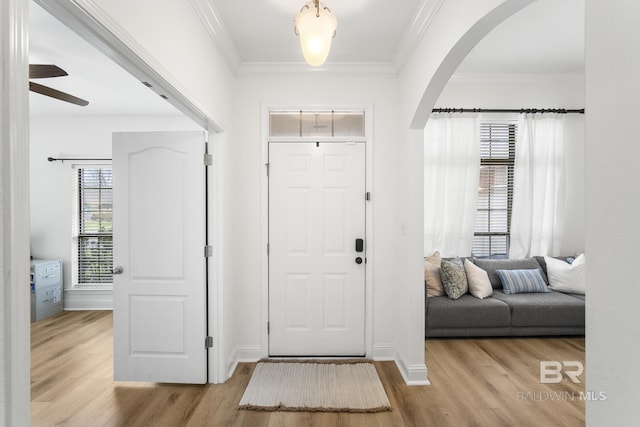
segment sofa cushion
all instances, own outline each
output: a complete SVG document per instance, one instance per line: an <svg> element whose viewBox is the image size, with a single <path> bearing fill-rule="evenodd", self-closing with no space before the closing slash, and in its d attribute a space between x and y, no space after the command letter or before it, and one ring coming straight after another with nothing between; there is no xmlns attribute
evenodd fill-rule
<svg viewBox="0 0 640 427"><path fill-rule="evenodd" d="M464 259L464 266L467 278L469 293L475 297L481 299L487 298L492 295L493 289L490 281L487 272L474 264L468 259Z"/></svg>
<svg viewBox="0 0 640 427"><path fill-rule="evenodd" d="M522 259L485 259L475 258L472 262L486 271L487 271L489 278L494 289L501 288L502 286L500 279L496 272L498 270L537 269L535 268L540 268L540 264L534 258ZM546 275L541 271L542 277L546 284L549 284Z"/></svg>
<svg viewBox="0 0 640 427"><path fill-rule="evenodd" d="M497 289L492 297L496 299L508 304L511 310L511 325L514 327L544 327L585 326L585 302L579 299L559 292L518 294L507 294Z"/></svg>
<svg viewBox="0 0 640 427"><path fill-rule="evenodd" d="M440 273L443 286L447 296L451 299L457 299L468 292L468 285L465 270L462 261L458 258L451 260L442 260Z"/></svg>
<svg viewBox="0 0 640 427"><path fill-rule="evenodd" d="M551 292L542 277L542 272L540 268L534 269L502 270L497 270L496 272L500 278L503 287L503 291L505 294L528 293Z"/></svg>
<svg viewBox="0 0 640 427"><path fill-rule="evenodd" d="M547 268L545 260L545 256L534 256L533 258L539 263L543 271L543 272L546 276L548 278ZM558 257L553 257L554 259L561 260L568 263L572 263L575 258L575 256L556 256Z"/></svg>
<svg viewBox="0 0 640 427"><path fill-rule="evenodd" d="M440 274L441 256L439 251L435 251L432 255L424 258L424 276L427 288L427 297L432 297L445 295L445 292L442 283Z"/></svg>
<svg viewBox="0 0 640 427"><path fill-rule="evenodd" d="M585 274L585 255L581 254L570 264L566 262L545 256L545 262L547 266L547 273L551 289L561 292L576 294L585 294L586 283Z"/></svg>
<svg viewBox="0 0 640 427"><path fill-rule="evenodd" d="M464 294L458 300L453 300L443 296L429 299L426 320L428 328L470 328L493 327L510 327L510 308L506 303L492 298L478 299L469 294Z"/></svg>

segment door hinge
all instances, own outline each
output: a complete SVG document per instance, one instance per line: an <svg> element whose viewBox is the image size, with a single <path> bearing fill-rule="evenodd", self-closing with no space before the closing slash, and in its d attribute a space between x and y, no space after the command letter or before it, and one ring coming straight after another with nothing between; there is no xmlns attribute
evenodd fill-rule
<svg viewBox="0 0 640 427"><path fill-rule="evenodd" d="M365 196L365 200L368 201L372 200L371 199L371 194L370 192L366 192Z"/></svg>
<svg viewBox="0 0 640 427"><path fill-rule="evenodd" d="M269 243L267 243L267 256L269 256L269 252L270 246L269 248Z"/></svg>
<svg viewBox="0 0 640 427"><path fill-rule="evenodd" d="M267 322L267 332L269 335L270 331L270 322Z"/></svg>
<svg viewBox="0 0 640 427"><path fill-rule="evenodd" d="M266 170L266 174L268 178L269 176L269 168L270 164L268 163L265 164Z"/></svg>
<svg viewBox="0 0 640 427"><path fill-rule="evenodd" d="M212 257L213 255L213 247L210 245L206 245L204 248L204 254L205 258Z"/></svg>
<svg viewBox="0 0 640 427"><path fill-rule="evenodd" d="M212 348L213 346L213 337L209 336L208 335L205 339L205 349Z"/></svg>
<svg viewBox="0 0 640 427"><path fill-rule="evenodd" d="M213 157L211 154L205 153L204 156L204 165L207 166L212 166L213 164Z"/></svg>

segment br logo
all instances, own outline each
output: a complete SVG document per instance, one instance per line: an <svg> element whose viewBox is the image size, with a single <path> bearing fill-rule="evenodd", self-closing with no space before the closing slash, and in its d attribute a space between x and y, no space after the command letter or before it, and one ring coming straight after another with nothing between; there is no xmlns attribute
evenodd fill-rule
<svg viewBox="0 0 640 427"><path fill-rule="evenodd" d="M582 362L578 361L540 361L540 384L560 383L566 375L572 382L577 384L581 383L579 377L584 371L584 366Z"/></svg>

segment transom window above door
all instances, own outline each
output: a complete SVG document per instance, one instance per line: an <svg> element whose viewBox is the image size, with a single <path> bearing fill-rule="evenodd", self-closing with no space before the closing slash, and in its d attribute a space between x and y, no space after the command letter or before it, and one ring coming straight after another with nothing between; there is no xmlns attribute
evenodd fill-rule
<svg viewBox="0 0 640 427"><path fill-rule="evenodd" d="M353 137L360 138L365 136L365 116L364 111L328 110L329 111L271 111L269 115L269 137L294 137L298 138L311 137L333 137L338 138L343 137Z"/></svg>

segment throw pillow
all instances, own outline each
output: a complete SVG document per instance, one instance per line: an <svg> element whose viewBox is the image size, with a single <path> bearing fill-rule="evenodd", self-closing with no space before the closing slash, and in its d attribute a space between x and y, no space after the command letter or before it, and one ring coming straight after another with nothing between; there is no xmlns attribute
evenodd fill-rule
<svg viewBox="0 0 640 427"><path fill-rule="evenodd" d="M539 269L502 270L497 270L496 272L502 282L503 288L505 294L527 293L537 293L552 292L547 286L542 276L541 270Z"/></svg>
<svg viewBox="0 0 640 427"><path fill-rule="evenodd" d="M581 254L571 263L545 256L545 261L547 265L547 273L549 280L549 287L556 291L567 293L581 294L584 295L586 290L585 267L585 255Z"/></svg>
<svg viewBox="0 0 640 427"><path fill-rule="evenodd" d="M424 268L424 276L427 288L427 297L435 297L445 295L440 273L441 267L441 256L439 251L435 251L431 256L425 257Z"/></svg>
<svg viewBox="0 0 640 427"><path fill-rule="evenodd" d="M451 260L442 260L441 265L441 277L443 286L447 296L451 299L458 299L468 291L468 285L464 266L460 258L456 258Z"/></svg>
<svg viewBox="0 0 640 427"><path fill-rule="evenodd" d="M521 259L484 259L476 258L473 260L474 264L487 271L490 280L494 289L501 287L501 281L496 272L498 270L536 269L542 267L535 258ZM545 284L548 284L546 276L542 271L542 276Z"/></svg>
<svg viewBox="0 0 640 427"><path fill-rule="evenodd" d="M469 259L465 259L464 266L468 284L469 293L475 297L481 299L491 296L493 292L493 288L489 279L487 272L474 264Z"/></svg>

